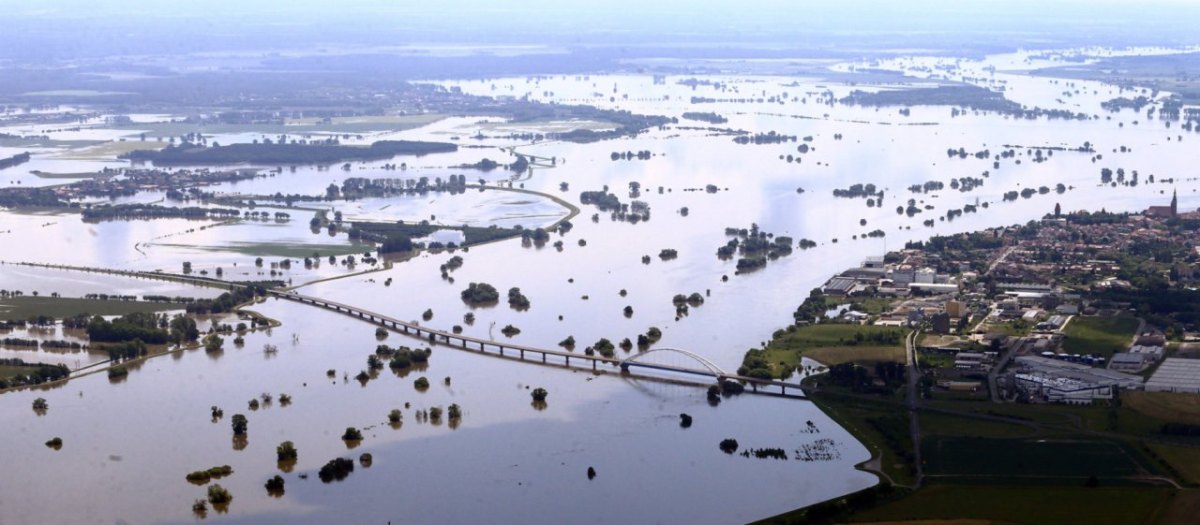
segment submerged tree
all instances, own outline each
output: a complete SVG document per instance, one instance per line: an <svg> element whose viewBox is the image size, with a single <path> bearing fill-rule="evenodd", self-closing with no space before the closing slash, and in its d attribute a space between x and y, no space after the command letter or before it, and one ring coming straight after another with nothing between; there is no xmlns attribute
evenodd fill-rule
<svg viewBox="0 0 1200 525"><path fill-rule="evenodd" d="M231 420L231 424L234 435L245 435L248 428L248 419L242 414L235 414Z"/></svg>

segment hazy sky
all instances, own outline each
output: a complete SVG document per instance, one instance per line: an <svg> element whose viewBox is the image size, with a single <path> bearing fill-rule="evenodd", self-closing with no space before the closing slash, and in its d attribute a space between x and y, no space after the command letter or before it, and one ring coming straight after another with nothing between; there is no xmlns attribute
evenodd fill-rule
<svg viewBox="0 0 1200 525"><path fill-rule="evenodd" d="M607 0L584 2L565 0L421 0L206 0L201 2L108 0L0 0L6 30L0 33L0 56L41 55L60 56L76 53L104 53L112 46L121 53L140 46L169 53L188 49L263 48L339 44L399 45L422 42L537 43L576 45L623 45L749 42L787 46L816 45L842 35L836 45L853 44L857 35L866 47L874 36L903 37L918 45L923 35L936 39L951 35L969 43L973 37L988 44L1020 46L1013 34L1027 42L1093 39L1098 43L1192 43L1200 17L1200 1L1032 0L917 0L909 1L841 0L812 2L795 0Z"/></svg>

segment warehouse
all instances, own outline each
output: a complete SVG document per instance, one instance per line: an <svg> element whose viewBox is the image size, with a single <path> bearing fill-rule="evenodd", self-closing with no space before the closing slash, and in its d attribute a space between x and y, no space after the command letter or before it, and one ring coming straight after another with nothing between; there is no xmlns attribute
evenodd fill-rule
<svg viewBox="0 0 1200 525"><path fill-rule="evenodd" d="M1146 390L1156 392L1200 393L1200 360L1196 359L1172 358L1166 358L1146 384Z"/></svg>

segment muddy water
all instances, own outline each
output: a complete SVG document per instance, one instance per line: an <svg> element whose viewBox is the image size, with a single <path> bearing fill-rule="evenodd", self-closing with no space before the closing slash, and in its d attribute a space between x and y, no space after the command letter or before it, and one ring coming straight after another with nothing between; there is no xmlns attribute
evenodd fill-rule
<svg viewBox="0 0 1200 525"><path fill-rule="evenodd" d="M552 142L521 146L523 152L559 159L556 167L518 176L498 170L484 174L449 167L487 157L504 162L509 138L468 139L483 129L537 131L539 124L453 119L380 137L459 141L482 147L406 160L406 171L385 170L380 162L355 164L350 171L303 169L216 188L229 194L319 193L348 177L440 177L461 173L560 197L583 208L571 231L540 247L509 240L458 252L465 264L444 280L439 268L452 254L424 254L384 272L306 285L301 291L444 329L461 324L465 334L552 348L570 334L583 348L603 336L617 342L657 325L665 333L660 345L692 350L728 369L790 319L792 310L831 274L913 239L1035 220L1054 208L1132 211L1167 202L1178 188L1181 211L1200 205L1190 164L1194 136L1126 111L1108 116L1098 104L1120 92L1111 86L1026 77L1012 72L1024 61L1012 57L962 64L919 57L880 67L905 70L927 85L924 71L955 64L943 74L984 78L1022 103L1101 115L1089 121L1032 121L971 113L954 117L947 107L861 108L819 103L825 92L840 98L854 89L896 89L903 85L848 85L816 79L712 76L717 86L681 86L677 77L609 76L499 79L449 83L470 92L596 105L679 117L686 111L715 111L729 118L728 128L811 137L807 154L796 150L800 142L744 146L691 120L631 138L587 144ZM204 493L182 479L190 471L230 463L236 474L219 482L235 495L226 522L358 521L723 522L750 520L868 486L873 478L850 468L868 453L807 402L745 397L708 407L701 390L537 367L438 348L428 369L397 378L388 370L362 387L353 378L376 343L369 325L300 305L268 303L258 308L285 325L214 356L197 351L151 360L117 384L98 374L53 390L0 395L0 439L10 446L13 470L37 473L23 480L0 479L0 522L46 522L46 495L66 490L77 497L54 499L55 518L71 522L187 522L192 501ZM0 215L4 257L175 271L185 259L203 268L221 267L237 278L259 278L253 254L301 243L349 243L344 238L306 232L307 214L293 212L293 225L251 224L201 229L188 220L83 225L77 217ZM449 224L542 226L564 213L544 197L490 192L327 203L348 216L384 220L419 220L433 215ZM716 258L727 228L753 225L771 233L818 242L751 273L736 275L734 262ZM757 460L722 454L716 444L728 436L749 447L799 447L827 437L838 443L839 460L826 462ZM607 189L630 203L629 182L638 182L652 218L636 225L579 203L579 192ZM519 289L532 301L531 309L469 308L458 295L472 281ZM1059 151L1040 164L1018 148L1016 159L949 158L946 149L1001 151L1010 146L1078 146L1091 141L1097 153ZM272 447L286 439L296 442L301 458L281 500L269 498L261 484L276 471ZM330 486L311 476L327 459L373 453L376 464ZM458 402L466 413L458 428L418 422L414 410ZM869 182L886 191L882 206L832 197L832 190ZM1100 168L1139 170L1138 187L1100 187ZM250 440L240 452L231 444L228 418L239 411L250 417ZM293 406L246 411L246 401L264 392L292 394ZM677 320L673 294L704 294L706 302ZM1072 189L1003 202L1004 192L1060 184ZM348 425L367 429L365 442L351 451L337 438ZM305 273L293 267L295 282L349 273L338 264ZM546 410L531 408L527 387L545 386L552 394ZM0 284L52 278L0 267ZM968 193L950 189L950 178L984 177L984 185ZM399 431L385 425L385 414L410 402ZM612 151L651 151L650 160L611 161ZM912 194L907 186L936 180L947 184L940 192ZM110 281L81 281L66 288L142 287ZM37 395L49 399L51 410L39 418L28 407ZM938 218L969 203L982 208L950 221ZM895 212L910 199L926 210L912 218ZM214 424L207 417L211 405L223 406L227 418ZM41 444L57 434L67 443L56 453ZM696 416L692 429L677 428L680 411ZM434 386L416 393L411 380L424 374ZM510 340L499 332L509 323L523 330ZM692 104L691 97L748 100ZM657 257L664 247L680 252L674 261ZM878 228L884 238L855 239ZM267 342L279 346L277 355L261 352ZM810 419L822 434L804 433ZM584 474L589 465L599 472L590 482Z"/></svg>
<svg viewBox="0 0 1200 525"><path fill-rule="evenodd" d="M399 376L386 369L363 387L354 378L377 343L370 325L308 306L270 302L258 310L289 322L283 328L248 335L241 350L229 343L218 357L199 350L151 360L115 384L99 373L48 391L10 393L0 399L8 466L38 475L0 480L0 517L7 523L39 522L46 510L36 496L52 489L75 494L55 505L54 519L76 523L191 522L190 503L205 491L183 480L186 472L228 463L235 474L218 482L235 495L226 520L249 523L326 522L350 519L357 522L512 522L524 520L543 522L742 522L867 486L872 478L849 467L869 454L808 402L765 397L733 398L711 408L700 389L603 377L488 358L442 347L436 348L427 368ZM823 439L833 439L836 460L815 462L763 460L723 454L716 445L724 438L736 438L743 447L801 448ZM273 448L288 439L301 451L282 500L268 496L261 484L277 472ZM323 485L314 472L332 457L356 457L366 451L374 456L372 468L358 468L343 482ZM465 414L457 426L419 422L415 410L458 403ZM228 421L235 412L248 415L248 442L241 451L234 448ZM292 394L293 404L248 410L246 402L264 392ZM338 437L348 425L364 429L365 441L350 451ZM544 387L551 393L544 411L533 408L527 387ZM45 416L35 416L28 406L39 395L51 405ZM404 411L400 429L389 427L385 416L394 407ZM427 376L433 385L424 393L414 390L413 378ZM225 409L225 419L213 424L208 416L212 404ZM57 452L41 444L55 435L63 438L64 448ZM692 428L679 428L679 412L694 416ZM276 355L261 352L266 342L279 346ZM590 482L585 473L591 465L599 474ZM48 464L74 465L78 468L42 468ZM337 370L335 380L326 378L327 369ZM808 432L810 419L821 432ZM386 343L403 343L393 334Z"/></svg>

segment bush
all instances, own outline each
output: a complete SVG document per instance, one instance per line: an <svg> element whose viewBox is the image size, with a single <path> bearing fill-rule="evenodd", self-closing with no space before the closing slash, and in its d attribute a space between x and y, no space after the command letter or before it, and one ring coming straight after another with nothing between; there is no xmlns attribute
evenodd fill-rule
<svg viewBox="0 0 1200 525"><path fill-rule="evenodd" d="M322 482L327 483L334 481L340 481L346 478L354 469L354 462L345 458L336 458L328 462L319 470L318 475Z"/></svg>
<svg viewBox="0 0 1200 525"><path fill-rule="evenodd" d="M279 494L284 492L285 481L281 476L275 475L265 483L265 488L269 494Z"/></svg>
<svg viewBox="0 0 1200 525"><path fill-rule="evenodd" d="M107 374L110 379L113 379L125 377L128 375L128 371L125 367L121 366L115 366L108 369Z"/></svg>
<svg viewBox="0 0 1200 525"><path fill-rule="evenodd" d="M55 437L45 443L47 447L57 450L61 449L62 445L62 439L59 437Z"/></svg>
<svg viewBox="0 0 1200 525"><path fill-rule="evenodd" d="M531 393L533 400L539 402L545 401L548 395L548 391L543 388L539 387L534 389Z"/></svg>
<svg viewBox="0 0 1200 525"><path fill-rule="evenodd" d="M207 483L213 479L218 479L233 474L233 469L228 465L224 465L210 468L206 470L195 471L186 475L186 480L192 483L201 484Z"/></svg>
<svg viewBox="0 0 1200 525"><path fill-rule="evenodd" d="M363 440L363 436L361 432L355 427L347 427L347 428L341 438L345 441L359 441Z"/></svg>
<svg viewBox="0 0 1200 525"><path fill-rule="evenodd" d="M229 491L218 484L214 484L208 488L207 494L209 503L216 505L220 505L227 504L232 501L233 498Z"/></svg>
<svg viewBox="0 0 1200 525"><path fill-rule="evenodd" d="M508 292L508 302L511 307L518 310L524 310L530 308L530 301L526 296L522 294L519 288L513 286Z"/></svg>
<svg viewBox="0 0 1200 525"><path fill-rule="evenodd" d="M728 438L721 441L719 445L720 449L724 452L728 454L732 454L738 450L739 444L735 439Z"/></svg>
<svg viewBox="0 0 1200 525"><path fill-rule="evenodd" d="M454 420L460 419L462 415L460 406L457 404L452 404L448 407L447 414L449 419Z"/></svg>
<svg viewBox="0 0 1200 525"><path fill-rule="evenodd" d="M231 426L235 435L245 435L248 427L248 422L246 418L243 414L235 414L231 420Z"/></svg>
<svg viewBox="0 0 1200 525"><path fill-rule="evenodd" d="M388 419L390 423L397 423L401 421L402 417L402 412L398 409L392 409L388 415Z"/></svg>
<svg viewBox="0 0 1200 525"><path fill-rule="evenodd" d="M615 354L615 347L609 339L605 338L602 338L594 344L592 348L603 356L611 359Z"/></svg>
<svg viewBox="0 0 1200 525"><path fill-rule="evenodd" d="M418 378L414 382L414 387L418 390L425 390L429 388L430 384L426 377L423 376Z"/></svg>
<svg viewBox="0 0 1200 525"><path fill-rule="evenodd" d="M292 441L285 441L277 446L277 461L295 461L298 457L298 452Z"/></svg>
<svg viewBox="0 0 1200 525"><path fill-rule="evenodd" d="M468 288L462 291L460 295L462 300L467 303L473 305L489 304L498 302L499 298L499 293L495 287L487 283L469 283Z"/></svg>
<svg viewBox="0 0 1200 525"><path fill-rule="evenodd" d="M512 337L520 333L521 331L520 329L510 324L504 327L501 331L506 337Z"/></svg>

